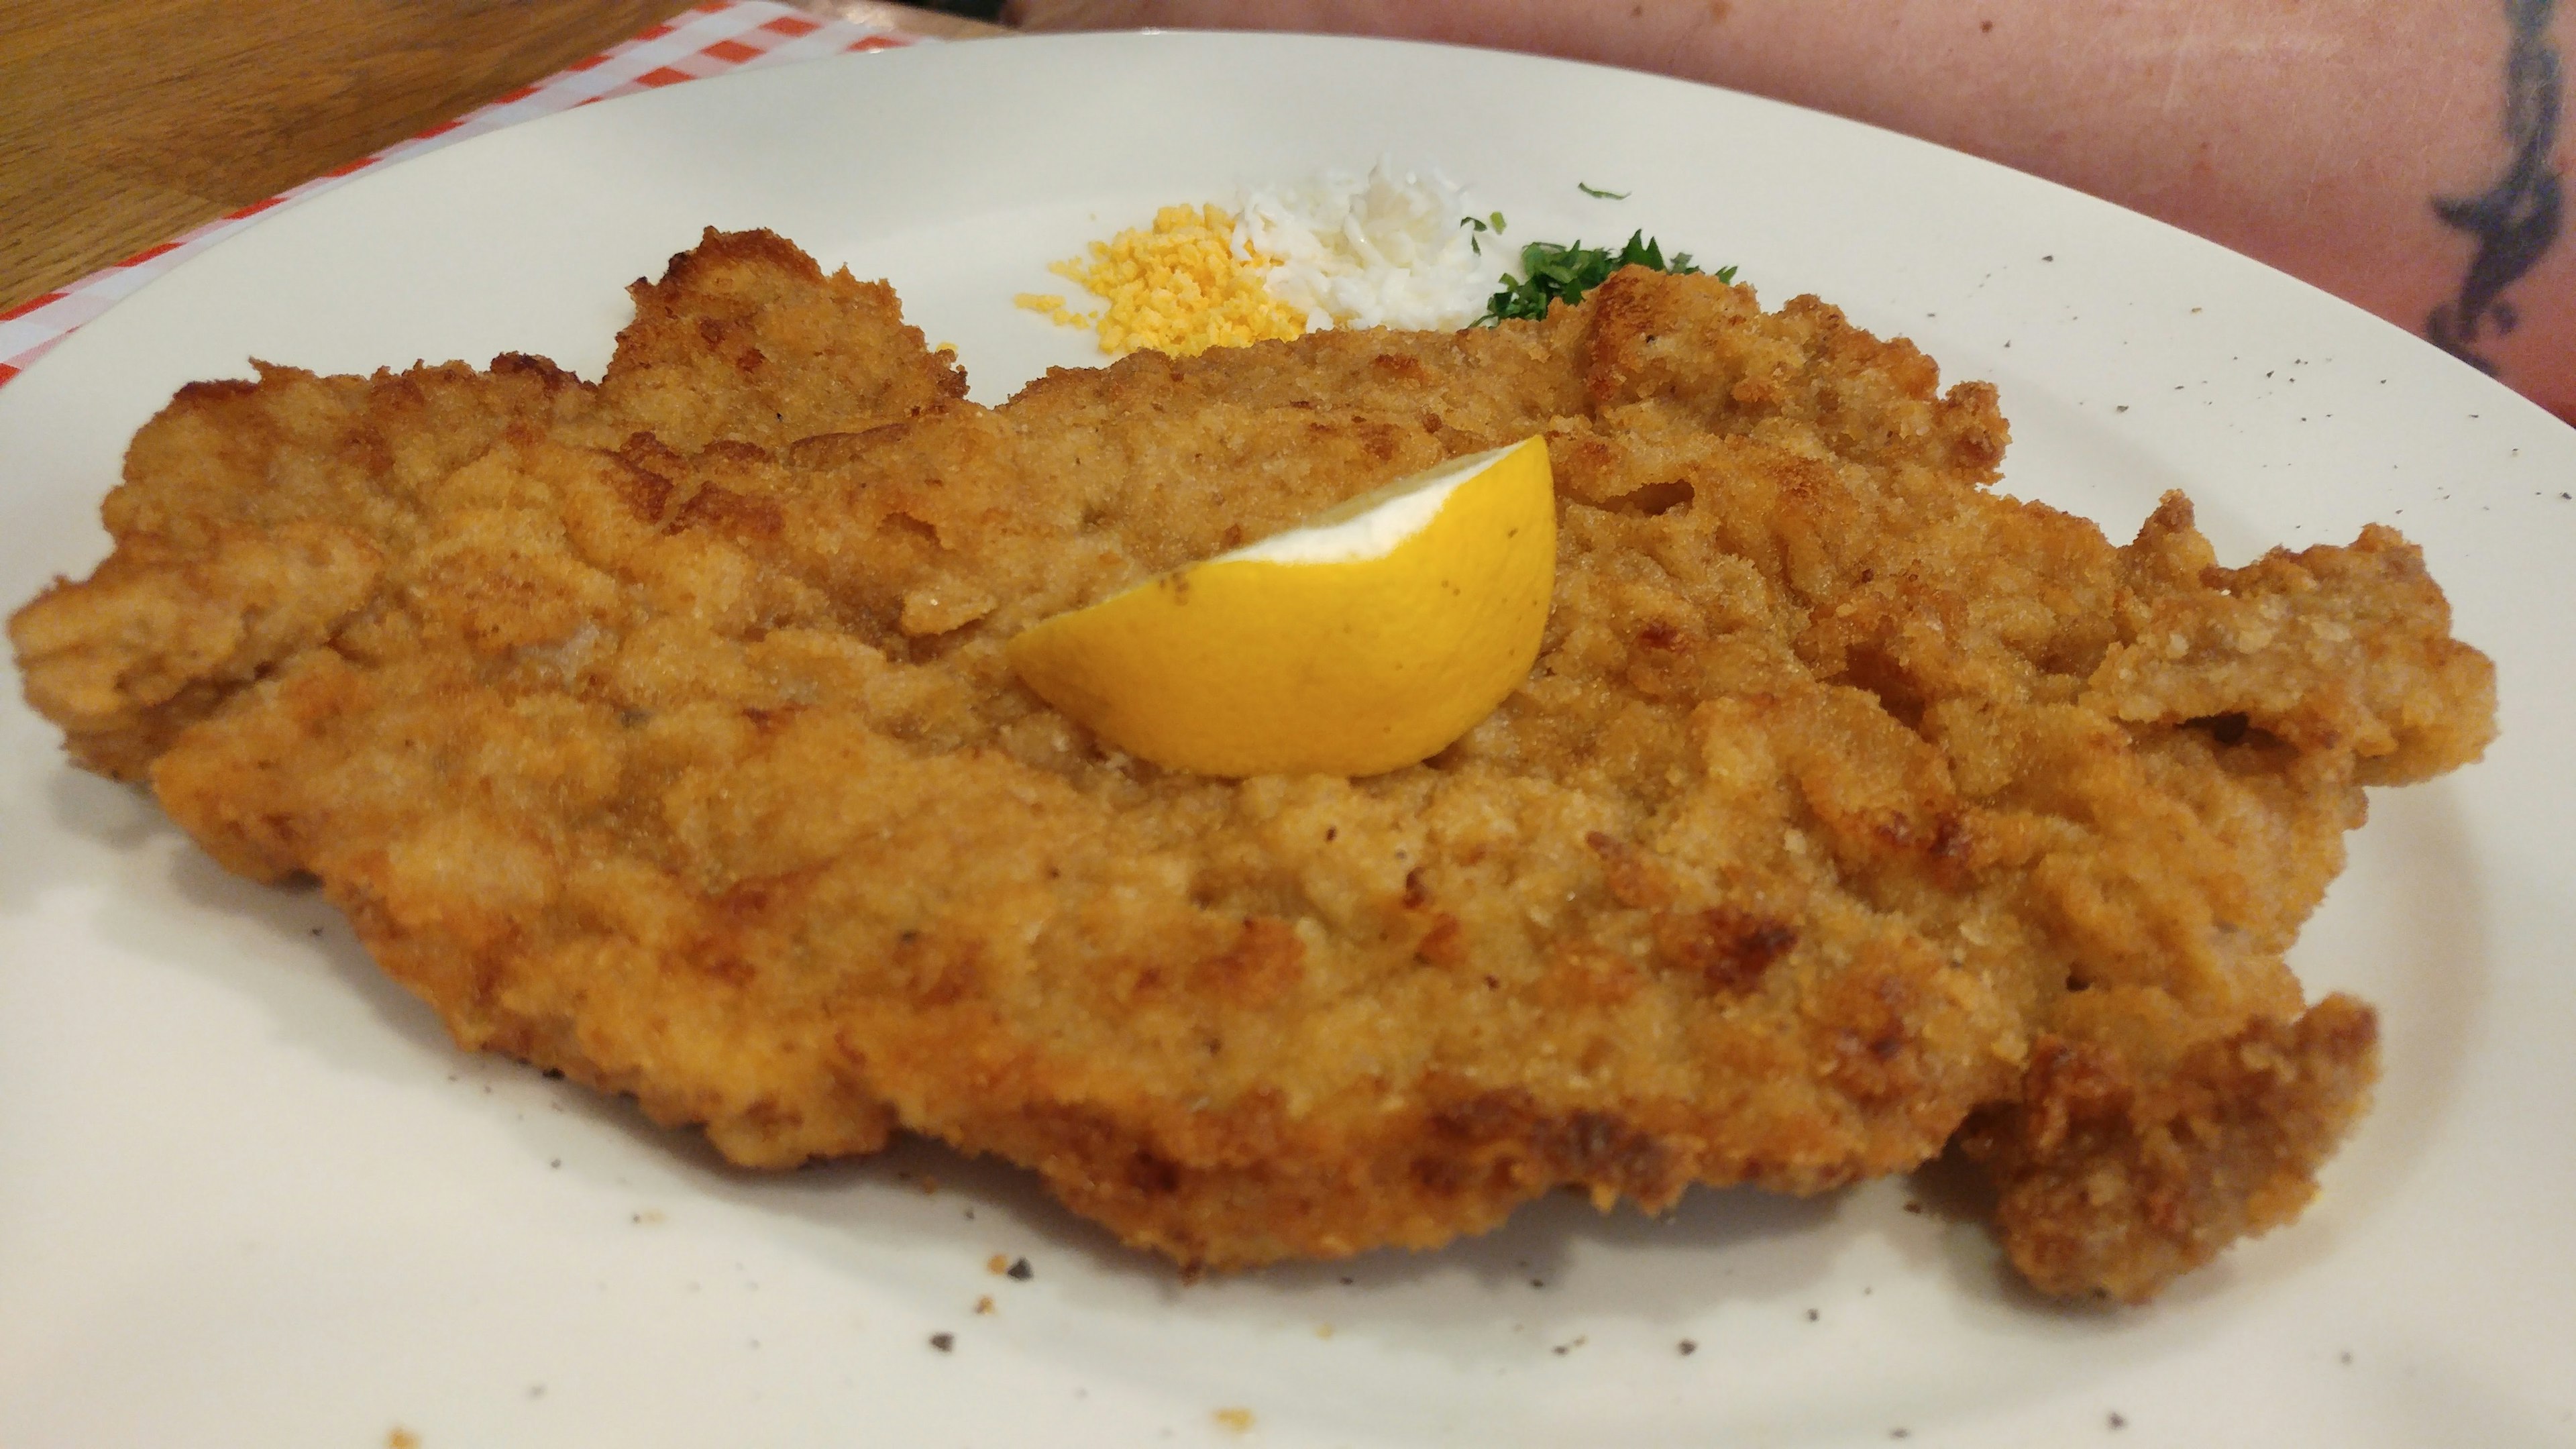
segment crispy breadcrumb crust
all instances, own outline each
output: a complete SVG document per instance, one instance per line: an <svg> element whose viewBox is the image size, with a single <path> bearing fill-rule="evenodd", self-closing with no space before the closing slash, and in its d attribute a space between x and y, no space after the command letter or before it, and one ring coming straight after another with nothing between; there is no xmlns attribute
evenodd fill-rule
<svg viewBox="0 0 2576 1449"><path fill-rule="evenodd" d="M2231 1242L2290 1222L2315 1194L2314 1174L2363 1108L2377 1068L2377 1020L2367 1005L2337 993L2294 1020L2255 1018L2233 1033L2194 1044L2177 1061L2152 1069L2099 1043L2045 1034L2036 1046L2018 1098L1982 1110L1961 1137L1961 1147L1993 1175L1998 1193L1997 1224L2015 1266L2041 1291L2065 1295L2099 1291L2132 1304L2150 1299L2174 1277L2207 1262Z"/></svg>
<svg viewBox="0 0 2576 1449"><path fill-rule="evenodd" d="M106 514L118 551L88 582L59 584L10 622L30 697L92 769L150 780L169 813L231 870L317 877L385 968L435 1006L460 1041L566 1071L763 1167L877 1149L899 1128L1021 1163L1128 1242L1214 1268L1445 1242L1558 1185L1659 1210L1696 1182L1814 1193L1925 1162L1958 1132L1997 1175L2010 1256L2044 1290L2143 1298L2232 1239L2293 1215L2370 1085L2372 1017L2341 997L2308 1010L2281 957L2339 865L2367 784L2424 778L2474 758L2492 731L2493 679L2396 533L2220 570L2176 495L2121 549L2083 520L1991 493L2008 433L1993 394L1807 297L1765 314L1747 288L1631 270L1542 321L1446 335L1356 332L1047 375L998 408L975 407L882 290L823 274L776 237L713 234L650 287L597 389L526 358L349 380L291 372L185 390L139 435ZM1535 433L1547 437L1560 494L1560 571L1542 659L1510 701L1431 762L1370 779L1183 777L1111 753L1015 683L1000 648L1016 629L1438 461Z"/></svg>
<svg viewBox="0 0 2576 1449"><path fill-rule="evenodd" d="M599 386L599 405L613 428L649 431L663 446L691 451L721 439L775 448L804 437L904 418L940 402L965 398L967 380L948 355L928 351L921 333L903 322L899 300L887 283L855 281L845 270L828 276L799 249L768 232L721 233L710 228L697 248L674 257L659 282L639 280L628 290L636 311Z"/></svg>

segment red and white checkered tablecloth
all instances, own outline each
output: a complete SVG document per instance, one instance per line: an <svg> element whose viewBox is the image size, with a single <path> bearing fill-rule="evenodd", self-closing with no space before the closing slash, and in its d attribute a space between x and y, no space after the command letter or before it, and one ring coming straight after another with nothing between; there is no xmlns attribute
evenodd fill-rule
<svg viewBox="0 0 2576 1449"><path fill-rule="evenodd" d="M736 70L912 44L918 39L873 26L815 15L767 0L711 0L602 53L415 136L177 237L0 315L0 386L65 337L172 267L272 212L326 192L369 170L533 118L609 98Z"/></svg>

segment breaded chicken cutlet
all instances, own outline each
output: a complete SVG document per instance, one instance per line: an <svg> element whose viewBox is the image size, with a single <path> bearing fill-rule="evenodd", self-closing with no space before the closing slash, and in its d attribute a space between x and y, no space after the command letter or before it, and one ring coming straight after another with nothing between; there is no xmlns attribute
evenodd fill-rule
<svg viewBox="0 0 2576 1449"><path fill-rule="evenodd" d="M2044 1291L2143 1299L2232 1240L2294 1217L2373 1081L2375 1018L2347 997L2306 1003L2282 956L2336 871L2367 786L2420 780L2475 758L2492 732L2493 683L2410 546L2390 530L2224 570L2173 495L2124 549L2083 520L1990 493L2008 434L1994 395L1806 297L1765 314L1745 287L1631 269L1543 321L1449 334L1354 332L1052 374L988 410L877 289L829 277L773 236L712 234L652 287L597 388L537 361L190 386L138 436L106 513L117 551L87 582L59 583L10 622L29 696L91 769L138 780L226 867L256 879L317 878L385 969L433 1004L460 1042L564 1071L763 1168L879 1149L899 1129L1014 1161L1128 1242L1211 1268L1443 1243L1558 1185L1661 1210L1695 1182L1814 1193L1921 1164L1956 1139L1994 1175L2009 1256ZM1560 488L1560 562L1543 655L1517 694L1440 756L1381 777L1216 779L1167 773L1109 751L1015 683L1001 646L1018 629L1456 454L1545 434Z"/></svg>

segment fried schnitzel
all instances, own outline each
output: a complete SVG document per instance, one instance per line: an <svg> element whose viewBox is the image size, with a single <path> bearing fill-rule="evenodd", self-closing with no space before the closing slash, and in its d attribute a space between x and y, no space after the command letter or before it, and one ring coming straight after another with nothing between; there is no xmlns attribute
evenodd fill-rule
<svg viewBox="0 0 2576 1449"><path fill-rule="evenodd" d="M174 735L298 653L322 644L389 584L388 562L431 543L430 515L454 518L453 476L502 447L538 439L657 452L714 443L766 445L887 422L966 393L964 374L905 325L890 288L823 275L809 258L771 236L709 233L702 247L674 258L663 281L630 288L637 311L597 389L537 357L501 356L486 373L456 363L364 377L326 377L258 363L259 380L192 383L129 447L125 485L111 492L102 513L120 548L66 603L27 607L10 624L30 703L65 730L75 759L114 778L141 778Z"/></svg>
<svg viewBox="0 0 2576 1449"><path fill-rule="evenodd" d="M1808 297L1766 314L1745 287L1631 269L1541 321L1449 334L1356 331L1047 375L998 408L975 406L882 289L827 276L775 237L714 234L651 286L598 387L528 358L337 379L266 367L257 382L194 384L139 434L105 514L117 551L88 581L59 583L10 621L29 696L91 769L137 779L227 868L260 879L316 877L385 969L436 1007L460 1042L564 1071L763 1168L878 1149L899 1129L1018 1162L1128 1242L1211 1268L1446 1242L1559 1185L1659 1210L1696 1182L1813 1193L1924 1163L1956 1138L1995 1175L2005 1247L2039 1288L2140 1300L2235 1239L2294 1217L2374 1077L2375 1018L2347 997L2307 1004L2282 959L2364 815L2363 786L2419 780L2476 758L2492 732L2493 674L2395 532L2220 569L2177 494L2122 548L2082 520L1990 492L2008 435L1990 386L1939 387L1934 363ZM1562 511L1554 607L1538 666L1498 711L1430 762L1372 778L1201 779L1111 753L1015 683L1001 648L1016 630L1439 461L1543 433Z"/></svg>

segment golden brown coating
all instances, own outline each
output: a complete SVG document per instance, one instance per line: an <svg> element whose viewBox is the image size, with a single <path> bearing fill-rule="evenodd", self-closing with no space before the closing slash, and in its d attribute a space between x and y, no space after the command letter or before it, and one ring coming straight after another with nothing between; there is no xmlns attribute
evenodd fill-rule
<svg viewBox="0 0 2576 1449"><path fill-rule="evenodd" d="M666 445L697 447L718 436L768 443L877 426L966 393L954 359L928 351L886 285L826 275L803 253L769 233L708 232L698 248L675 256L661 281L632 285L638 316L621 334L604 383L595 389L542 359L505 354L485 373L454 363L358 377L325 377L257 362L258 380L191 383L135 439L102 515L119 549L79 591L58 588L21 611L10 625L31 703L64 728L76 759L117 778L136 778L176 732L265 671L324 640L374 594L386 556L421 545L423 495L507 436L542 436L614 449L641 432Z"/></svg>
<svg viewBox="0 0 2576 1449"><path fill-rule="evenodd" d="M1996 1179L1998 1226L2014 1264L2035 1286L2057 1295L2100 1291L2127 1302L2142 1302L2240 1237L2256 1235L2292 1220L2315 1194L2314 1174L2364 1105L2376 1068L2377 1027L2369 1007L2338 993L2295 1020L2258 1017L2232 1033L2199 1041L2176 1059L2142 1071L2134 1057L2055 1035L2042 1037L2018 1099L1980 1111L1961 1143Z"/></svg>
<svg viewBox="0 0 2576 1449"><path fill-rule="evenodd" d="M768 232L721 233L709 227L698 247L674 257L660 282L639 281L628 289L636 311L599 386L601 406L619 426L653 433L666 446L690 451L722 438L775 447L807 436L868 426L966 396L967 380L948 355L927 350L920 332L904 323L897 297L885 282L856 282L845 270L828 276L800 250Z"/></svg>
<svg viewBox="0 0 2576 1449"><path fill-rule="evenodd" d="M1931 361L1808 298L1766 315L1745 288L1631 270L1545 321L1451 335L1348 333L1048 376L996 410L937 399L903 422L781 440L833 339L706 371L706 407L657 386L618 405L670 419L674 437L476 422L437 475L356 483L406 500L337 593L269 628L223 553L221 523L255 507L270 535L333 525L347 498L182 493L88 583L62 586L12 622L34 699L96 764L149 771L166 809L232 870L318 877L386 969L433 1003L458 1037L624 1092L753 1166L877 1149L899 1127L1020 1162L1127 1241L1210 1267L1441 1243L1558 1184L1659 1209L1696 1181L1817 1192L1926 1161L1970 1119L2003 1188L2006 1245L2044 1289L2142 1297L2231 1238L2292 1214L2369 1085L2369 1013L2338 998L2308 1012L2281 956L2338 866L2367 781L2420 778L2473 758L2492 728L2492 676L2394 533L2217 571L2178 496L2123 550L2081 520L1990 493L2007 430L1985 385L1939 390ZM1556 601L1539 665L1496 714L1429 763L1369 779L1183 777L1111 754L1015 684L1000 649L1016 629L1449 456L1536 432L1548 436L1562 510ZM823 282L769 291L704 338L781 337ZM110 605L144 586L166 590L171 639L235 638L176 656ZM168 677L200 692L181 719L123 682ZM684 328L630 354L689 376ZM153 457L197 407L186 394L136 445ZM368 383L275 375L246 399Z"/></svg>
<svg viewBox="0 0 2576 1449"><path fill-rule="evenodd" d="M542 360L503 356L484 374L455 363L355 379L258 364L258 381L197 382L182 389L129 445L123 485L110 493L101 513L118 548L88 581L58 584L14 615L9 625L30 704L65 730L69 750L86 766L120 778L139 778L176 735L267 672L326 641L380 586L386 558L420 542L417 494L481 456L514 427L546 427L587 409L587 387Z"/></svg>

